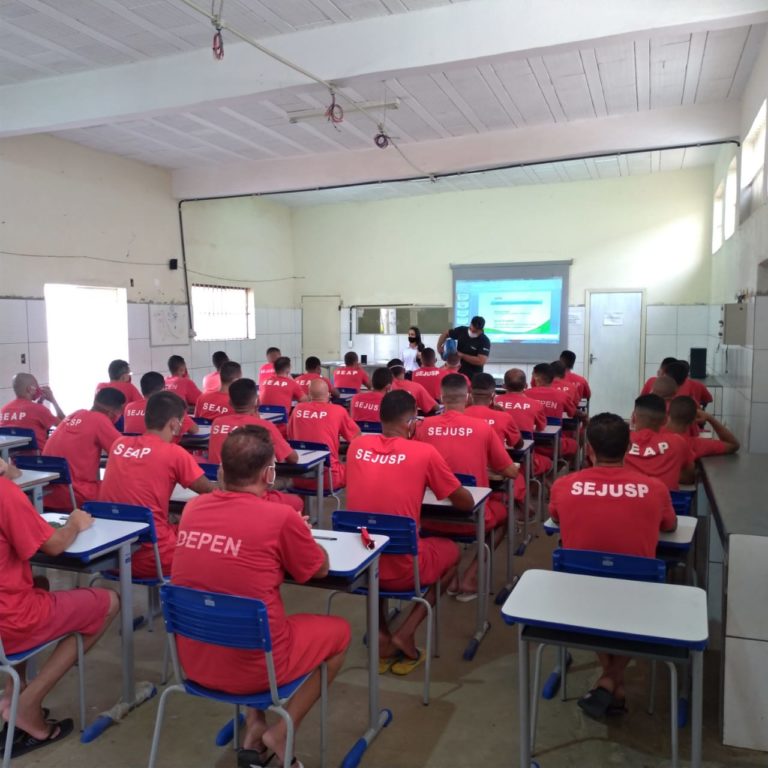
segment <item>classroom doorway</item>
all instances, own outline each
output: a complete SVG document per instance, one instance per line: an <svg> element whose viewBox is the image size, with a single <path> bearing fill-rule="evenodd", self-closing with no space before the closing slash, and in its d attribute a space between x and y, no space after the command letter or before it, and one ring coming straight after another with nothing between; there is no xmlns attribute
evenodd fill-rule
<svg viewBox="0 0 768 768"><path fill-rule="evenodd" d="M111 288L56 284L45 284L44 291L46 309L50 384L63 411L68 414L77 409L91 407L96 384L108 380L107 367L114 358L128 360L127 294L125 288Z"/></svg>
<svg viewBox="0 0 768 768"><path fill-rule="evenodd" d="M642 386L641 373L642 369L644 313L644 291L612 291L598 292L587 291L587 314L585 375L589 380L592 396L590 403L590 414L595 414L607 411L629 418L632 411L634 399Z"/></svg>
<svg viewBox="0 0 768 768"><path fill-rule="evenodd" d="M339 360L340 350L340 333L339 310L341 302L339 295L306 295L301 298L302 314L302 349L304 358L310 355L318 356L322 362Z"/></svg>

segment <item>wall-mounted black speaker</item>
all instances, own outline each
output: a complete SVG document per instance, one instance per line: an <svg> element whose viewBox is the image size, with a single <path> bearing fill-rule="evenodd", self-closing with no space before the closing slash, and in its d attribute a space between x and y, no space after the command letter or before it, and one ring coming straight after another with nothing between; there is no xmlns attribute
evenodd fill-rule
<svg viewBox="0 0 768 768"><path fill-rule="evenodd" d="M177 270L178 268L178 260L176 259L170 259L169 262L169 269L172 270Z"/></svg>
<svg viewBox="0 0 768 768"><path fill-rule="evenodd" d="M693 379L702 379L706 378L706 370L707 348L690 348L690 377Z"/></svg>

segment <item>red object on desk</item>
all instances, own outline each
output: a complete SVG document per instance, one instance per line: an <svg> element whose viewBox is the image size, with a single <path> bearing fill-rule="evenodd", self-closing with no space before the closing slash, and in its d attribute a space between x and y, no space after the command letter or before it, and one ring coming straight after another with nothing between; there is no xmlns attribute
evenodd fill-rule
<svg viewBox="0 0 768 768"><path fill-rule="evenodd" d="M360 527L361 538L363 544L367 549L371 550L375 548L375 543L368 531L366 527Z"/></svg>

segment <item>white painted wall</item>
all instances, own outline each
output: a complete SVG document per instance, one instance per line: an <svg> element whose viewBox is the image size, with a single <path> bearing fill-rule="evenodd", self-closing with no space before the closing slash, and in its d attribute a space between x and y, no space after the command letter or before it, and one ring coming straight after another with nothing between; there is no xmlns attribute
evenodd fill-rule
<svg viewBox="0 0 768 768"><path fill-rule="evenodd" d="M169 172L48 136L0 139L0 294L7 296L42 298L44 282L60 282L127 287L129 301L184 302L183 273L169 271L168 260L180 256L180 242L175 203L170 193ZM8 252L35 256L15 256Z"/></svg>
<svg viewBox="0 0 768 768"><path fill-rule="evenodd" d="M344 304L398 302L446 304L451 304L451 263L484 263L572 259L569 304L584 304L586 289L645 287L649 304L708 303L711 230L711 171L705 168L649 176L442 194L397 200L295 209L292 215L295 272L305 278L297 282L297 291L340 294Z"/></svg>

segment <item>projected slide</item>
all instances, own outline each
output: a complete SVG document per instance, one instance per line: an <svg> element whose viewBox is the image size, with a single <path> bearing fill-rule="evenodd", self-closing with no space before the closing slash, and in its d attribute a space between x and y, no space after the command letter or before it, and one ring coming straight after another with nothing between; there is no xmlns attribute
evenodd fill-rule
<svg viewBox="0 0 768 768"><path fill-rule="evenodd" d="M457 280L455 284L455 313L456 325L468 325L473 316L480 315L486 319L485 333L492 343L520 342L527 343L546 343L559 344L561 336L560 321L563 286L562 279L558 278L511 280Z"/></svg>

